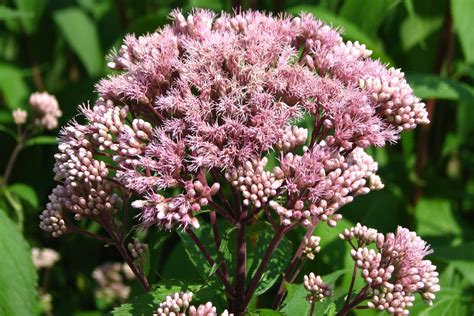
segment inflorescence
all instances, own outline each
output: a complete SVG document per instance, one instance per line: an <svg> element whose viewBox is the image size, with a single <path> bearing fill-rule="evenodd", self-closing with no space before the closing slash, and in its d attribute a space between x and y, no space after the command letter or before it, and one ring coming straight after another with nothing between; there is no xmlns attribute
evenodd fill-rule
<svg viewBox="0 0 474 316"><path fill-rule="evenodd" d="M341 239L348 241L352 245L351 255L367 286L369 299L368 307L386 311L394 315L407 315L415 299L415 293L419 293L427 304L431 305L436 293L440 290L437 268L428 260L424 260L424 257L432 252L427 243L414 233L405 228L399 227L395 233L382 234L373 229L358 224L354 227L346 230L340 235ZM375 244L375 248L368 248L370 244Z"/></svg>
<svg viewBox="0 0 474 316"><path fill-rule="evenodd" d="M359 42L344 42L338 31L307 14L294 17L283 15L277 17L253 11L215 14L205 10L194 10L185 17L178 9L170 14L172 23L152 33L141 36L127 35L119 51L113 53L108 64L116 73L101 80L96 87L99 97L95 104L80 106L81 117L73 120L61 130L54 169L56 180L60 182L49 197L49 202L40 217L40 227L55 237L78 230L72 220L91 219L101 224L116 244L117 212L127 215L129 206L138 210L141 226L191 230L201 227L197 215L209 209L216 211L234 224L245 225L262 211L283 233L295 225L314 227L321 220L333 228L342 217L338 210L358 196L383 188L377 164L364 149L397 141L401 132L429 122L425 104L415 96L400 69L388 68L379 61L370 58L372 52ZM423 240L403 228L385 237L373 230L358 226L343 233L342 239L358 241L352 253L373 296L369 306L395 313L405 313L412 302L414 292L420 292L429 303L438 289L436 268L423 258L429 251ZM192 293L176 293L160 305L156 315L183 315L187 310L191 315L216 314L212 304L189 307ZM35 122L49 128L56 126L60 112L54 99L44 94L35 94L29 99L36 116ZM313 303L330 295L331 290L320 278L311 274L304 278ZM306 239L302 252L311 260L319 250L319 239ZM128 247L134 259L138 261L147 249L134 242ZM16 124L23 124L28 116L19 109L13 113ZM377 250L365 247L376 242Z"/></svg>
<svg viewBox="0 0 474 316"><path fill-rule="evenodd" d="M413 93L400 70L386 67L378 61L370 59L371 51L357 42L344 42L338 32L308 14L275 17L252 11L216 14L203 10L195 10L185 18L178 10L171 13L172 23L151 34L138 37L127 35L119 51L110 58L109 67L123 72L102 80L97 86L100 96L94 106L81 106L84 122L73 121L62 130L55 168L56 179L62 182L51 194L49 204L41 216L41 228L58 237L68 230L66 211L78 220L84 217L98 220L103 212L113 213L121 208L124 194L135 193L142 197L132 205L141 210L144 226L156 224L162 227L200 227L194 215L209 203L226 180L239 190L244 204L259 209L267 205L277 213L283 224L300 223L307 226L316 218L334 226L340 218L337 210L356 196L383 187L376 173L378 165L363 149L371 145L380 146L397 140L400 132L429 122L424 105ZM43 94L34 94L29 101L33 108L44 115L38 122L49 128L55 126L55 119L60 113L52 99ZM297 124L304 115L310 115L315 123L312 133ZM272 169L267 171L268 153L276 151ZM16 112L15 119L19 124L24 120L22 113ZM212 175L219 181L209 185L205 181Z"/></svg>
<svg viewBox="0 0 474 316"><path fill-rule="evenodd" d="M166 316L170 315L183 316L189 315L190 316L217 316L216 307L210 302L205 303L207 304L202 304L196 307L193 305L189 305L193 297L193 292L178 292L168 296L167 296L165 300L161 302L156 312L152 316ZM229 314L226 309L220 316L231 316L234 314Z"/></svg>

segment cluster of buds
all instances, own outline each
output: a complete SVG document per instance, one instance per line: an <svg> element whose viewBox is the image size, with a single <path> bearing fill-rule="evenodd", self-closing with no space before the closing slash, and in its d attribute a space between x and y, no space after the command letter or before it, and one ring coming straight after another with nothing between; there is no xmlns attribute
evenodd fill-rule
<svg viewBox="0 0 474 316"><path fill-rule="evenodd" d="M281 139L275 144L275 148L281 151L286 152L293 148L304 145L308 138L308 129L304 128L295 125L287 127Z"/></svg>
<svg viewBox="0 0 474 316"><path fill-rule="evenodd" d="M134 239L133 242L132 242L128 244L128 248L132 257L135 259L139 259L140 260L145 254L148 250L148 246L146 243L142 243L140 242L136 239Z"/></svg>
<svg viewBox="0 0 474 316"><path fill-rule="evenodd" d="M58 118L62 116L62 112L59 108L59 104L56 98L46 92L35 92L30 96L29 101L31 107L35 113L35 124L36 124L49 130L56 128L58 125Z"/></svg>
<svg viewBox="0 0 474 316"><path fill-rule="evenodd" d="M296 201L293 208L284 208L281 204L273 200L269 202L269 206L280 216L282 224L288 226L294 221L299 221L305 226L309 226L311 223L311 213L305 206L304 202L301 200Z"/></svg>
<svg viewBox="0 0 474 316"><path fill-rule="evenodd" d="M317 276L312 272L308 275L304 275L304 282L303 282L305 289L310 293L306 296L309 303L319 302L324 299L332 296L332 288L329 284L325 283L319 275Z"/></svg>
<svg viewBox="0 0 474 316"><path fill-rule="evenodd" d="M425 256L431 253L428 245L415 233L399 226L396 232L384 235L374 230L358 224L354 227L344 231L340 238L350 242L352 247L351 255L356 265L361 271L361 275L370 290L372 298L368 305L369 307L384 310L394 315L407 315L415 299L414 293L419 293L427 304L431 305L435 295L440 289L437 268L428 260L424 260ZM375 249L368 249L368 244L375 244ZM357 247L352 244L354 238L357 242Z"/></svg>
<svg viewBox="0 0 474 316"><path fill-rule="evenodd" d="M38 270L42 268L49 268L53 267L56 262L60 259L60 255L55 250L48 248L32 248L32 256L33 264L37 270Z"/></svg>
<svg viewBox="0 0 474 316"><path fill-rule="evenodd" d="M200 225L197 219L193 214L200 211L202 207L208 205L212 198L220 189L220 184L216 182L210 186L197 180L193 182L188 180L184 185L185 192L177 197L171 198L167 198L156 193L148 194L148 200L137 200L132 203L132 207L142 209L142 219L143 225L148 226L155 224L168 229L172 229L176 224L181 225L185 228L189 225L198 229Z"/></svg>
<svg viewBox="0 0 474 316"><path fill-rule="evenodd" d="M98 288L95 293L96 297L110 303L118 301L122 302L128 299L131 290L130 286L126 285L126 281L134 278L135 277L132 271L128 265L124 263L112 262L108 262L96 268L93 272L92 275L98 285Z"/></svg>
<svg viewBox="0 0 474 316"><path fill-rule="evenodd" d="M25 124L27 120L28 113L25 110L21 109L15 109L12 113L13 119L15 124L20 125Z"/></svg>
<svg viewBox="0 0 474 316"><path fill-rule="evenodd" d="M205 303L207 304L202 304L196 307L189 304L192 300L193 296L193 292L178 292L166 297L164 301L160 303L156 313L153 314L153 316L187 316L185 315L194 316L217 316L216 307L210 302ZM232 316L232 314L229 314L226 309L220 316Z"/></svg>
<svg viewBox="0 0 474 316"><path fill-rule="evenodd" d="M57 99L52 95L51 95L46 92L36 92L30 95L29 102L30 106L33 111L32 115L34 124L39 127L51 130L58 126L58 118L62 116ZM26 123L28 118L28 113L25 109L18 108L14 110L13 109L12 114L13 120L16 125L22 125Z"/></svg>
<svg viewBox="0 0 474 316"><path fill-rule="evenodd" d="M314 260L315 256L315 254L320 252L321 248L320 246L320 242L321 238L318 236L313 236L315 235L311 236L310 237L310 238L305 237L304 240L304 244L303 253L308 259L313 260Z"/></svg>
<svg viewBox="0 0 474 316"><path fill-rule="evenodd" d="M359 223L357 223L356 226L344 230L339 236L342 240L350 241L355 238L359 247L365 245L375 242L377 242L380 248L383 242L384 238L383 234L379 233L376 229L370 228Z"/></svg>
<svg viewBox="0 0 474 316"><path fill-rule="evenodd" d="M283 187L289 192L300 196L293 206L285 207L276 201L269 204L281 217L285 224L289 224L293 221L298 221L305 225L310 225L313 217L326 222L333 228L343 216L335 212L344 205L351 202L355 196L366 194L373 190L384 188L380 178L375 173L378 168L377 163L360 148L356 148L346 156L332 150L323 142L311 150L306 150L302 155L287 153L281 161L281 167L275 167L274 174L281 175L285 180Z"/></svg>
<svg viewBox="0 0 474 316"><path fill-rule="evenodd" d="M359 84L362 89L367 89L372 93L372 97L378 102L383 104L382 111L389 121L396 126L399 131L413 129L419 124L429 124L428 114L425 110L425 104L418 98L413 95L413 91L404 78L404 73L399 69L392 68L388 69L386 74L377 77L367 76L359 80Z"/></svg>
<svg viewBox="0 0 474 316"><path fill-rule="evenodd" d="M249 205L252 203L255 207L259 208L264 204L268 202L269 198L277 194L277 191L283 183L283 179L279 179L276 174L264 169L268 162L268 158L265 157L260 160L254 159L255 160L245 162L244 165L230 171L225 174L226 179L235 187L237 187L241 192L244 198L243 203L245 205Z"/></svg>

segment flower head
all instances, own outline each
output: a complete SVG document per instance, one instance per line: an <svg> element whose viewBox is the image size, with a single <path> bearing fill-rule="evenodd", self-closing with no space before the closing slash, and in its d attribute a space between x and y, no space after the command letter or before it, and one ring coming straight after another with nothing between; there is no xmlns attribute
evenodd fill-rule
<svg viewBox="0 0 474 316"><path fill-rule="evenodd" d="M55 97L51 95L46 92L35 92L30 96L29 101L31 107L35 113L36 117L35 122L38 125L50 130L56 128L58 125L58 118L62 116L62 112L59 108L59 105Z"/></svg>
<svg viewBox="0 0 474 316"><path fill-rule="evenodd" d="M20 125L26 123L28 113L25 110L21 109L17 109L13 111L12 114L15 124Z"/></svg>
<svg viewBox="0 0 474 316"><path fill-rule="evenodd" d="M414 294L419 293L427 304L431 305L436 293L440 290L437 268L430 261L423 258L432 252L427 243L414 233L405 228L399 227L395 233L384 235L357 223L356 227L346 230L339 236L343 239L350 241L355 239L358 245L351 251L351 255L357 266L361 271L361 276L369 287L372 294L372 300L368 303L369 307L385 310L392 314L408 314L415 298ZM368 248L367 245L375 243L376 249Z"/></svg>
<svg viewBox="0 0 474 316"><path fill-rule="evenodd" d="M99 215L116 213L121 207L124 195L139 196L132 205L140 211L143 226L157 225L169 229L180 227L200 227L195 215L213 202L214 196L230 184L235 197L255 212L265 207L274 210L284 225L300 223L306 226L321 220L334 227L341 218L337 210L357 196L384 187L376 174L377 164L363 149L371 145L382 146L397 139L400 132L428 122L424 105L413 94L401 71L386 68L380 62L370 59L370 51L362 44L343 41L338 32L310 15L276 17L253 11L217 14L204 10L194 10L186 17L176 9L171 14L172 23L150 34L138 37L127 35L121 47L110 59L109 66L122 72L101 80L97 86L100 97L93 106L82 106L83 124L73 121L62 130L55 168L56 179L62 182L53 192L46 210L41 216L42 228L58 236L68 230L67 212L77 219L88 218L97 220ZM39 94L32 97L32 104L48 117L58 117L52 99ZM312 129L301 126L304 116L311 117Z"/></svg>
<svg viewBox="0 0 474 316"><path fill-rule="evenodd" d="M36 269L46 268L50 268L60 259L60 255L54 250L49 248L32 248L32 257L33 263Z"/></svg>

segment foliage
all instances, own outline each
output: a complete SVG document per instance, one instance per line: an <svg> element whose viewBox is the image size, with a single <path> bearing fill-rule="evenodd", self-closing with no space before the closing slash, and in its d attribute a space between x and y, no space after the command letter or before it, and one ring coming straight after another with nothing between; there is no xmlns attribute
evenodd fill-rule
<svg viewBox="0 0 474 316"><path fill-rule="evenodd" d="M341 211L345 218L336 228L318 227L315 233L321 237L321 251L314 262L307 262L294 284L287 284L287 295L280 311L269 310L277 289L277 280L288 261L304 235L304 230L292 231L277 250L263 285L256 290L260 297L251 301L249 315L289 315L297 309L301 315L310 313L302 283L302 274L315 272L334 285L334 300L316 306L316 314L333 315L350 283L350 273L337 274L353 270L348 247L336 237L345 228L359 222L385 232L394 231L399 224L416 231L435 249L430 258L438 266L442 291L429 309L417 300L412 313L416 315L465 315L474 313L474 234L474 127L474 34L471 29L474 2L470 0L434 1L401 0L273 1L243 1L242 7L294 13L305 11L343 29L345 38L365 43L381 61L403 69L416 94L426 100L432 110L430 127L406 133L398 144L379 149L369 149L379 164L385 189L357 199ZM95 283L91 275L94 268L104 262L121 260L112 248L80 236L68 236L57 241L39 231L37 219L53 186L52 171L56 129L29 139L18 158L8 185L0 189L0 311L5 314L31 315L38 312L35 297L36 274L29 259L29 248L23 238L31 245L55 248L63 257L50 272L48 290L53 296L54 314L97 315L114 311L113 315L148 315L165 296L177 290L193 289L198 303L212 300L219 310L226 308L226 298L215 277L215 267L209 267L184 234L158 234L151 231L141 233L140 240L148 243L151 255L149 279L157 285L151 294L144 294L136 282L131 284L132 299L124 304L98 306L94 298ZM28 96L34 91L45 90L57 96L63 112L60 125L75 116L78 104L96 98L93 92L99 77L109 74L104 62L111 49L116 49L126 33L146 34L167 22L166 16L175 7L191 8L197 6L230 11L232 4L226 0L155 1L70 0L66 1L31 0L0 1L0 167L4 168L15 145L15 131L10 112L16 108L26 108ZM211 254L215 260L235 258L235 231L221 224L224 237L220 249ZM252 246L249 256L258 257L263 245L269 241L268 226L256 232L246 232ZM92 225L80 228L97 234L99 227ZM370 315L374 313L359 309L355 315ZM255 268L251 263L248 268L250 276ZM337 277L327 279L334 270Z"/></svg>

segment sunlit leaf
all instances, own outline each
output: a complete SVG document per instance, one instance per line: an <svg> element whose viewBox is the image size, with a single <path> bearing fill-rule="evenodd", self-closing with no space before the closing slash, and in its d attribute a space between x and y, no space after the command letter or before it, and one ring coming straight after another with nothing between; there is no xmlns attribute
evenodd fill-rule
<svg viewBox="0 0 474 316"><path fill-rule="evenodd" d="M22 22L25 30L28 34L34 33L36 31L40 18L47 3L47 0L15 0L16 5L19 11L23 13L21 17Z"/></svg>
<svg viewBox="0 0 474 316"><path fill-rule="evenodd" d="M417 233L424 236L436 236L459 235L462 231L453 214L449 201L440 199L429 199L423 198L418 203L415 210L415 214L417 221Z"/></svg>
<svg viewBox="0 0 474 316"><path fill-rule="evenodd" d="M5 64L0 64L0 88L5 98L7 106L11 109L22 108L26 107L26 100L28 96L29 89L24 79L24 74L22 70L11 65Z"/></svg>
<svg viewBox="0 0 474 316"><path fill-rule="evenodd" d="M0 286L1 290L0 299L0 315L36 315L35 309L36 307L36 288L37 276L32 262L31 251L27 243L18 230L17 225L8 218L3 210L0 210L0 253L1 257L0 272Z"/></svg>
<svg viewBox="0 0 474 316"><path fill-rule="evenodd" d="M39 207L39 203L38 198L35 191L31 186L21 183L16 183L10 186L9 185L8 190L16 195L21 199L29 203L32 207L36 208Z"/></svg>
<svg viewBox="0 0 474 316"><path fill-rule="evenodd" d="M463 100L469 102L474 102L474 89L468 85L452 80L429 74L408 74L407 77L409 83L414 90L416 96L424 99L431 98L453 100Z"/></svg>
<svg viewBox="0 0 474 316"><path fill-rule="evenodd" d="M28 140L25 144L25 146L44 145L53 145L57 144L57 140L56 137L51 136L47 136L41 135L42 136L37 136Z"/></svg>
<svg viewBox="0 0 474 316"><path fill-rule="evenodd" d="M80 9L76 7L71 7L56 11L53 15L55 22L68 43L81 60L90 75L96 75L101 71L103 63L103 55L100 46L99 38L95 23Z"/></svg>
<svg viewBox="0 0 474 316"><path fill-rule="evenodd" d="M280 279L285 268L289 263L291 259L292 245L288 239L284 238L272 254L270 261L265 271L262 276L258 286L254 295L259 295L269 290L278 279ZM249 276L253 278L256 271L266 250L268 249L268 245L271 241L275 233L274 229L268 224L266 230L262 233L258 234L258 238L254 252L252 265L249 269Z"/></svg>
<svg viewBox="0 0 474 316"><path fill-rule="evenodd" d="M460 40L461 45L465 58L470 62L474 62L474 33L472 29L473 16L472 15L474 11L474 1L470 0L452 0L451 3L451 7L454 27Z"/></svg>
<svg viewBox="0 0 474 316"><path fill-rule="evenodd" d="M422 17L417 15L413 15L406 18L401 25L400 30L400 36L403 48L406 51L408 51L416 45L422 43L429 36L442 27L443 17L441 16ZM412 31L416 29L416 32Z"/></svg>

